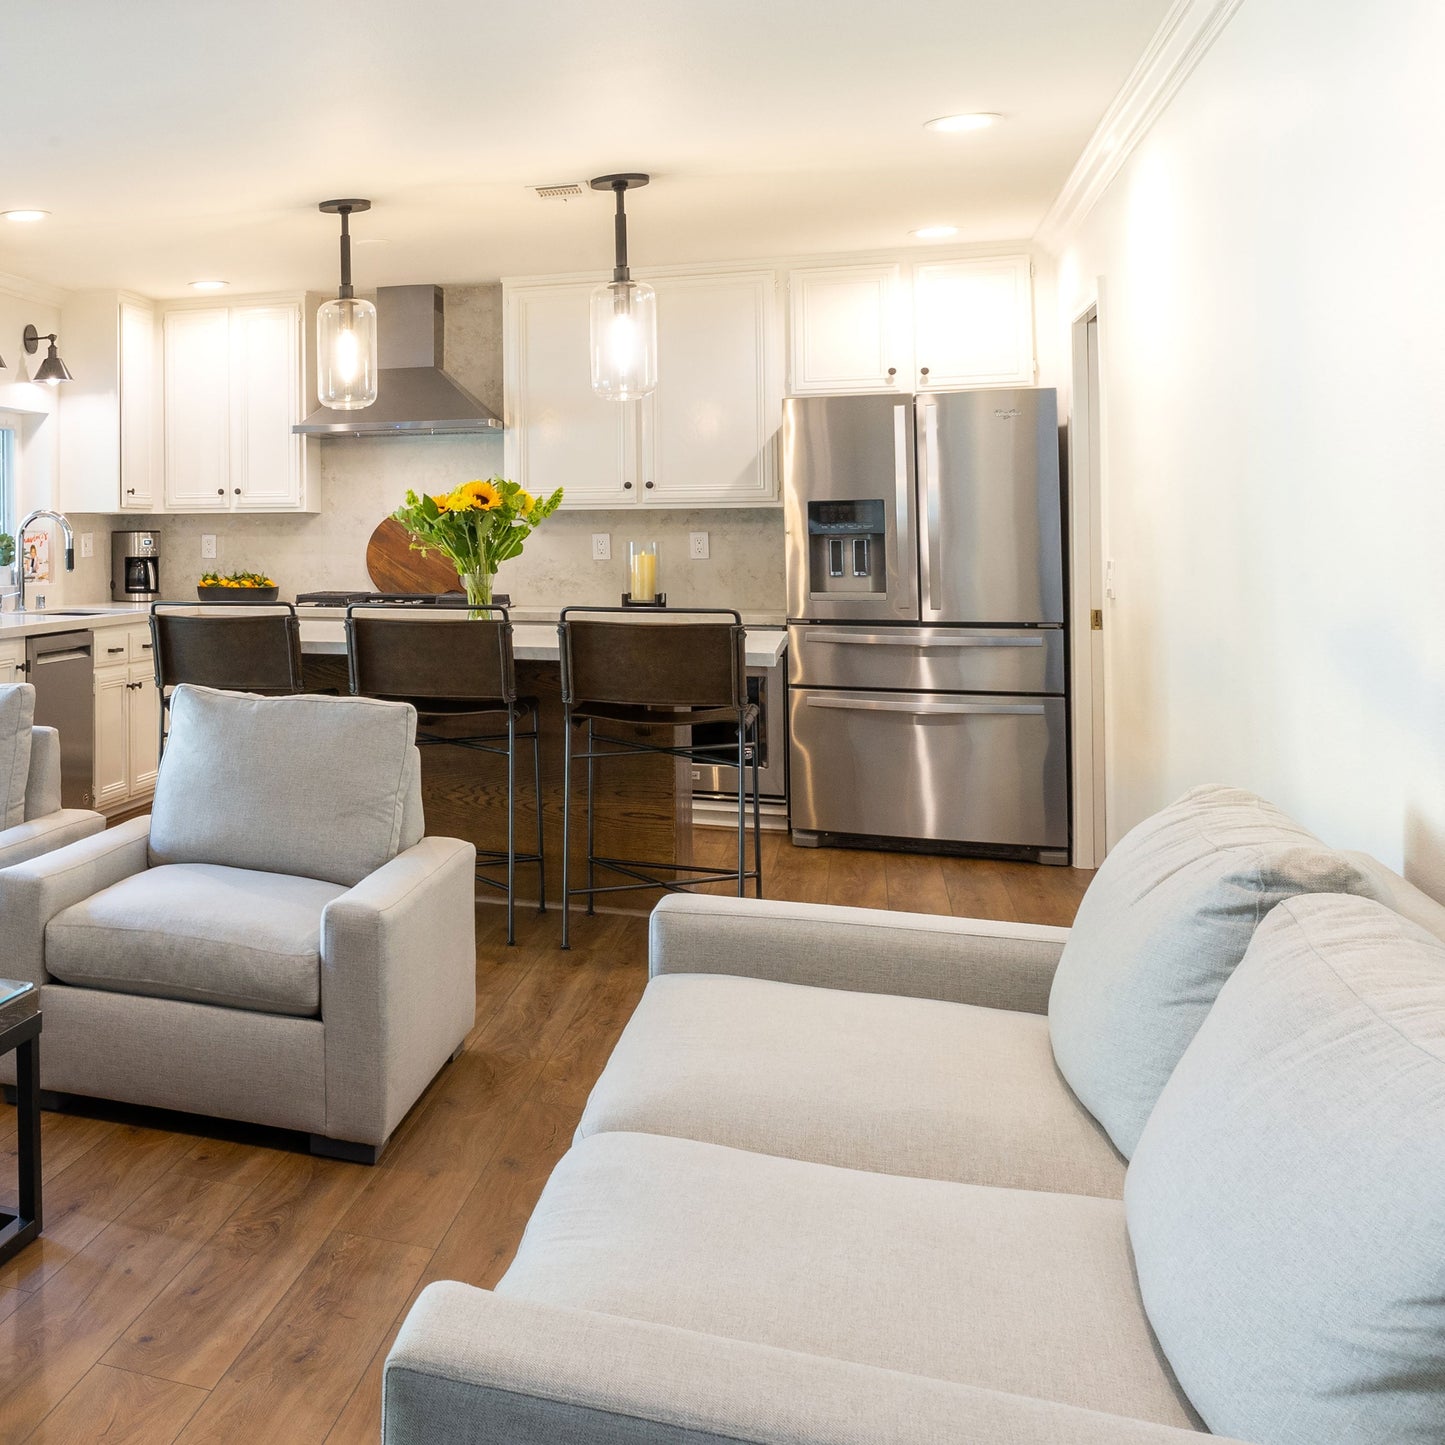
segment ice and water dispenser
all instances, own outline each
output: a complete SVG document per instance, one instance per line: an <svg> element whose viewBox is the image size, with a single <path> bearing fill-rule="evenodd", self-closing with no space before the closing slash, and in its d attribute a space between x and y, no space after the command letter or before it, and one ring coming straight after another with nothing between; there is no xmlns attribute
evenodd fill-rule
<svg viewBox="0 0 1445 1445"><path fill-rule="evenodd" d="M881 593L886 592L885 508L883 499L811 501L807 503L810 585L812 594Z"/></svg>

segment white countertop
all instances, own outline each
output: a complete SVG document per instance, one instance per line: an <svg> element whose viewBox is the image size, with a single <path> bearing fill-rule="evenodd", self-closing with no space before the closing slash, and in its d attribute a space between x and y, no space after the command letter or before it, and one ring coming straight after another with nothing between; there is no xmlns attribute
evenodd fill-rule
<svg viewBox="0 0 1445 1445"><path fill-rule="evenodd" d="M0 642L59 632L81 630L101 630L116 626L148 623L148 608L144 605L108 608L97 607L68 610L61 608L16 612L0 612Z"/></svg>

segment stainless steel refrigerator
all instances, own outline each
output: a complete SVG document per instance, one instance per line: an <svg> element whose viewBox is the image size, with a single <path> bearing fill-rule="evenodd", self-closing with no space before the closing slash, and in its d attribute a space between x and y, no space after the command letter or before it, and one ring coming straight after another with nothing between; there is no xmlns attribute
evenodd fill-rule
<svg viewBox="0 0 1445 1445"><path fill-rule="evenodd" d="M790 809L795 843L867 841L882 845L996 853L1067 863L1069 831L1062 515L1056 394L1052 389L1021 389L789 398L784 406L783 444L789 622Z"/></svg>

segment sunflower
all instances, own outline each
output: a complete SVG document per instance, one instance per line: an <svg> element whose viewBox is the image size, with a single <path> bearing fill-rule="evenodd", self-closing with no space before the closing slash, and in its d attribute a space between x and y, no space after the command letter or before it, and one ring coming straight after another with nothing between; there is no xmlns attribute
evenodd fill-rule
<svg viewBox="0 0 1445 1445"><path fill-rule="evenodd" d="M450 506L450 498L448 493L433 494L431 498L440 513L444 513L448 511Z"/></svg>
<svg viewBox="0 0 1445 1445"><path fill-rule="evenodd" d="M516 505L524 513L530 513L536 505L536 500L526 489L519 489L515 498Z"/></svg>
<svg viewBox="0 0 1445 1445"><path fill-rule="evenodd" d="M451 510L491 510L501 504L501 494L495 485L489 481L475 480L464 484L455 490L448 499Z"/></svg>

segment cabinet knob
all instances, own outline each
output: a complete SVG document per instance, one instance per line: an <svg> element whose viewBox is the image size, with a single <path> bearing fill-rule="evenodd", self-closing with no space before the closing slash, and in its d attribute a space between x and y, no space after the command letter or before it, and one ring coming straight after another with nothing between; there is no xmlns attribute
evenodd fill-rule
<svg viewBox="0 0 1445 1445"><path fill-rule="evenodd" d="M217 495L224 496L224 488L217 488Z"/></svg>
<svg viewBox="0 0 1445 1445"><path fill-rule="evenodd" d="M136 489L130 488L126 490L126 495L134 496L136 493Z"/></svg>
<svg viewBox="0 0 1445 1445"><path fill-rule="evenodd" d="M623 484L624 489L628 490L632 489L633 485L632 481L625 481Z"/></svg>
<svg viewBox="0 0 1445 1445"><path fill-rule="evenodd" d="M240 496L242 490L237 486L234 490L234 495Z"/></svg>
<svg viewBox="0 0 1445 1445"><path fill-rule="evenodd" d="M926 367L922 367L920 370L920 376L926 377L929 373L930 368Z"/></svg>
<svg viewBox="0 0 1445 1445"><path fill-rule="evenodd" d="M889 367L887 370L887 376L891 378L897 375L897 369L893 367Z"/></svg>
<svg viewBox="0 0 1445 1445"><path fill-rule="evenodd" d="M645 484L646 489L653 489L655 485L654 481L648 480Z"/></svg>

